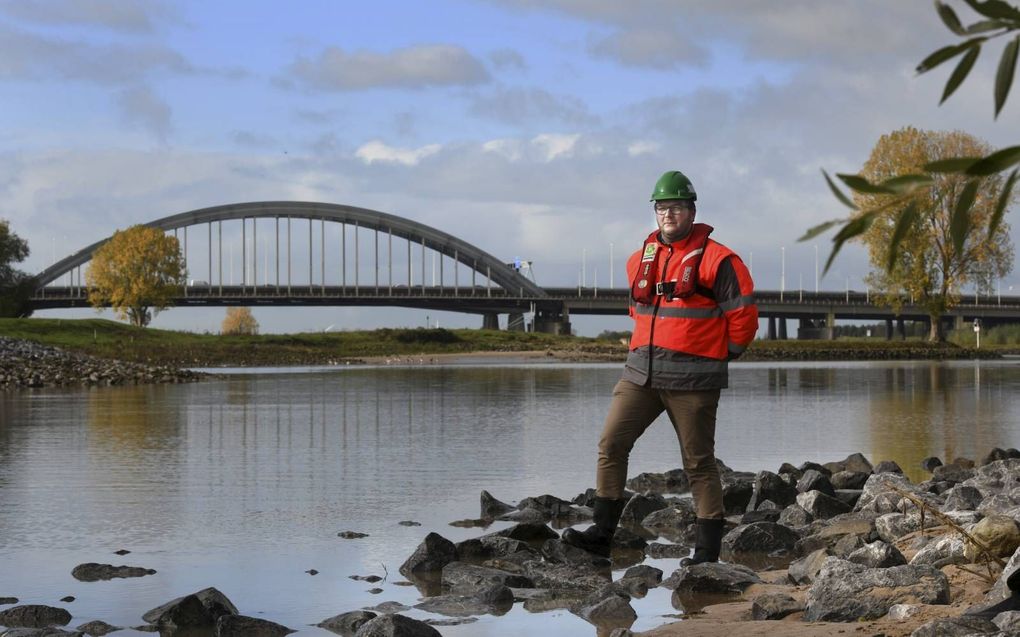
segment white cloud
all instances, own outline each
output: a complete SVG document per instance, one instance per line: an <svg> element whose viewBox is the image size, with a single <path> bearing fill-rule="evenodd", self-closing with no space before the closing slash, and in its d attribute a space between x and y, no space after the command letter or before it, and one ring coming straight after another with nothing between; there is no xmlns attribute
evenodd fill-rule
<svg viewBox="0 0 1020 637"><path fill-rule="evenodd" d="M437 153L442 149L440 144L431 144L417 148L402 148L392 147L378 140L373 140L356 149L355 156L366 164L381 163L401 164L408 166L415 166L423 159Z"/></svg>
<svg viewBox="0 0 1020 637"><path fill-rule="evenodd" d="M520 140L512 139L496 139L487 141L482 144L482 148L484 152L497 154L512 162L519 161L523 156L523 146Z"/></svg>
<svg viewBox="0 0 1020 637"><path fill-rule="evenodd" d="M531 146L540 152L543 161L550 162L559 158L568 158L572 156L578 141L581 138L580 134L559 134L545 133L535 136L531 141Z"/></svg>
<svg viewBox="0 0 1020 637"><path fill-rule="evenodd" d="M628 145L627 152L630 156L635 157L641 155L657 152L661 148L661 144L657 142L644 140L639 140Z"/></svg>
<svg viewBox="0 0 1020 637"><path fill-rule="evenodd" d="M488 81L489 75L482 63L462 47L451 45L416 45L385 53L366 51L348 52L338 47L330 47L323 50L316 59L300 58L289 67L290 74L304 87L317 90L346 91L385 87L406 88L420 88L434 86L457 86L474 85Z"/></svg>
<svg viewBox="0 0 1020 637"><path fill-rule="evenodd" d="M170 5L164 2L153 0L147 0L143 2L126 2L122 0L2 0L0 4L0 11L14 18L36 23L50 25L99 26L110 30L128 33L146 33L154 31L159 23L176 18L176 10Z"/></svg>

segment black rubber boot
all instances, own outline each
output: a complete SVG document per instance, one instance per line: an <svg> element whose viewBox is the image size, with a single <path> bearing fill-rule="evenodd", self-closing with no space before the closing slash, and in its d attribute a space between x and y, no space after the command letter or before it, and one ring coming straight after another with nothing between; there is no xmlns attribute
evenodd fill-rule
<svg viewBox="0 0 1020 637"><path fill-rule="evenodd" d="M624 499L615 499L596 497L594 502L593 509L594 524L584 531L578 531L571 528L564 531L561 540L565 543L602 557L610 557L612 540L625 504Z"/></svg>
<svg viewBox="0 0 1020 637"><path fill-rule="evenodd" d="M692 556L681 560L681 566L688 566L702 563L718 561L725 522L725 519L707 519L697 518L695 524L695 549Z"/></svg>

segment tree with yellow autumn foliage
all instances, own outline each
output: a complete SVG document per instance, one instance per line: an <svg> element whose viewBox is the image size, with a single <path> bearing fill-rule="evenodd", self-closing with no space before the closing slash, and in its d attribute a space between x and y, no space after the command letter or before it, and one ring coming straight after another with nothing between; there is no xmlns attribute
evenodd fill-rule
<svg viewBox="0 0 1020 637"><path fill-rule="evenodd" d="M1011 271L1014 256L1007 223L1001 222L990 228L1002 187L1003 177L995 175L978 182L956 173L933 174L929 183L897 196L882 192L854 192L854 202L859 210L878 211L870 214L870 222L857 239L867 246L873 270L866 278L878 301L897 310L909 300L925 308L931 320L930 341L944 341L941 317L959 302L959 292L964 285L972 284L981 292L989 293L994 282ZM953 157L984 155L991 151L987 144L964 132L929 131L907 127L881 137L859 175L873 185L901 175L919 172L927 164ZM969 231L962 245L956 245L953 234L954 210L962 198L969 204Z"/></svg>
<svg viewBox="0 0 1020 637"><path fill-rule="evenodd" d="M186 277L186 266L177 238L166 234L161 230L141 225L137 225L117 232L94 253L86 274L89 302L97 309L109 305L121 319L127 318L133 325L145 327L156 313L171 306L175 297L180 296Z"/></svg>
<svg viewBox="0 0 1020 637"><path fill-rule="evenodd" d="M253 335L258 334L259 324L248 307L228 307L221 328L222 335Z"/></svg>

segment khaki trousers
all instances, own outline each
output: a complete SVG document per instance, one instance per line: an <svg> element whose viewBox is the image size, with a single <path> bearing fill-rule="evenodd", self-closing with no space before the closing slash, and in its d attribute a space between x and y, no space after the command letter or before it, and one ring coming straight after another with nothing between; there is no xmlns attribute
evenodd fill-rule
<svg viewBox="0 0 1020 637"><path fill-rule="evenodd" d="M696 391L652 389L621 379L614 388L612 400L599 444L597 471L597 493L599 497L618 499L623 496L627 474L629 455L635 443L648 427L663 411L667 412L680 444L683 466L689 478L698 518L724 518L721 479L714 454L716 415L720 393L720 389Z"/></svg>

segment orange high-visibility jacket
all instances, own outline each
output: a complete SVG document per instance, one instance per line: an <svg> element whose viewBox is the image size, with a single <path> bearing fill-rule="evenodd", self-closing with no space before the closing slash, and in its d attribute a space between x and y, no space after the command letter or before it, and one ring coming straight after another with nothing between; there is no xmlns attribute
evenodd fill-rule
<svg viewBox="0 0 1020 637"><path fill-rule="evenodd" d="M623 378L637 384L664 389L702 390L723 388L728 385L728 361L740 355L753 340L758 328L758 312L753 293L753 282L745 265L731 249L708 238L711 227L700 223L694 225L687 237L672 244L663 243L657 231L649 235L645 248L632 254L627 263L628 277L634 287L639 273L648 263L652 264L653 281L658 291L648 304L631 299L630 313L635 323ZM674 292L679 290L682 263L703 245L704 249L697 272L697 285L693 294L685 298L676 298ZM654 259L648 254L653 243L656 249Z"/></svg>

